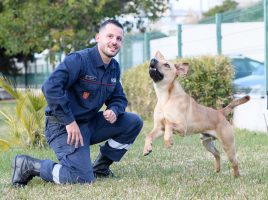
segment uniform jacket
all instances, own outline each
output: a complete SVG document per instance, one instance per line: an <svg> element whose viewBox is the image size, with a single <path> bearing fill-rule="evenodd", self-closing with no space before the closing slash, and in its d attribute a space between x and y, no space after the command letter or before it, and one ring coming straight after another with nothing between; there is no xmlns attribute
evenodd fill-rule
<svg viewBox="0 0 268 200"><path fill-rule="evenodd" d="M75 120L78 122L89 122L104 104L118 116L124 112L127 105L127 101L120 80L120 70L118 62L113 58L105 70L104 64L98 51L97 44L96 46L69 54L62 63L59 64L55 70L49 77L42 86L42 90L45 96L48 105L45 111L46 116L54 116L62 123L66 125Z"/></svg>

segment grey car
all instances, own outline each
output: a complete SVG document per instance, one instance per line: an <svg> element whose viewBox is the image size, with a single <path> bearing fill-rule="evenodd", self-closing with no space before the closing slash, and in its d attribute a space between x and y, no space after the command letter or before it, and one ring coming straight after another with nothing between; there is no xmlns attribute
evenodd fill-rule
<svg viewBox="0 0 268 200"><path fill-rule="evenodd" d="M235 95L246 94L248 94L252 96L261 97L259 98L264 98L265 94L265 72L264 67L265 69L264 63L247 57L241 57L233 57L231 58L232 64L235 70L235 75L233 83Z"/></svg>

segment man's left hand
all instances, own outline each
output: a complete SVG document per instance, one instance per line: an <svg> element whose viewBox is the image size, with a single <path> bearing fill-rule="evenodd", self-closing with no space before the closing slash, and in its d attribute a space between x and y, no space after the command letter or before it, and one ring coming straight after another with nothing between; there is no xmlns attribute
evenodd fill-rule
<svg viewBox="0 0 268 200"><path fill-rule="evenodd" d="M110 123L112 124L117 120L117 116L116 115L113 111L108 109L109 110L104 111L103 114L104 118Z"/></svg>

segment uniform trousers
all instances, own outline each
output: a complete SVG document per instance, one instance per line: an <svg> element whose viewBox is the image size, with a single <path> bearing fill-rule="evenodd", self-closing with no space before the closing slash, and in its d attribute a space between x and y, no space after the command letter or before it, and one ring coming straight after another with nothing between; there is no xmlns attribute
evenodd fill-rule
<svg viewBox="0 0 268 200"><path fill-rule="evenodd" d="M126 112L123 114L119 115L117 121L113 124L107 122L103 116L103 112L98 112L93 118L92 120L86 123L78 123L82 137L83 135L84 146L79 145L78 149L73 145L67 144L67 132L65 126L58 121L57 121L55 117L49 116L46 117L45 135L48 143L55 153L60 164L58 164L51 160L42 160L41 163L40 177L44 180L50 182L55 182L59 184L70 183L92 183L95 179L91 162L90 151L90 145L96 144L105 141L105 144L100 147L101 154L113 161L119 161L131 146L142 129L143 122L139 116L133 113Z"/></svg>

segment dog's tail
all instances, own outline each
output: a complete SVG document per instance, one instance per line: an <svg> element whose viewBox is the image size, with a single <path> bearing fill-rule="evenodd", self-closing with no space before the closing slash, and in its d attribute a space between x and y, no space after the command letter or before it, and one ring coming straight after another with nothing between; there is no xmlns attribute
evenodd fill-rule
<svg viewBox="0 0 268 200"><path fill-rule="evenodd" d="M246 95L248 96L245 96L241 98L234 100L228 105L224 108L220 110L219 111L223 113L224 116L228 116L229 113L237 106L245 103L249 101L250 100L250 96Z"/></svg>

